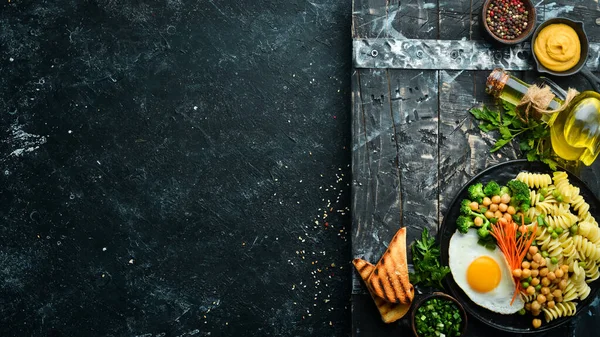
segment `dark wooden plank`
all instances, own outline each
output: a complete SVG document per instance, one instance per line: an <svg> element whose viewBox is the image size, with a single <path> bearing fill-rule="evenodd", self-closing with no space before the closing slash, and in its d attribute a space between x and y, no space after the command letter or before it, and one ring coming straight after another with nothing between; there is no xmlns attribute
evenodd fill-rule
<svg viewBox="0 0 600 337"><path fill-rule="evenodd" d="M449 39L451 40L470 39L471 21L471 0L441 0L439 3L439 26L443 28L439 32L439 39Z"/></svg>
<svg viewBox="0 0 600 337"><path fill-rule="evenodd" d="M352 25L353 25L352 30L353 38L365 38L390 37L388 34L389 29L388 0L353 0Z"/></svg>
<svg viewBox="0 0 600 337"><path fill-rule="evenodd" d="M354 113L359 123L363 123L363 134L355 134L353 146L353 159L364 160L367 165L353 167L354 186L353 213L353 253L355 257L362 257L375 264L386 249L387 244L401 225L400 216L401 211L400 180L398 173L396 143L394 139L394 122L392 118L387 75L387 69L360 69L358 73L360 110Z"/></svg>
<svg viewBox="0 0 600 337"><path fill-rule="evenodd" d="M407 239L409 243L419 236L423 228L428 228L433 232L437 232L438 207L438 174L437 170L438 158L438 116L437 112L438 96L438 79L436 71L403 70L390 70L390 78L392 101L392 111L397 122L396 127L396 141L398 145L398 165L400 169L402 222L404 226L408 227Z"/></svg>
<svg viewBox="0 0 600 337"><path fill-rule="evenodd" d="M397 38L410 38L429 39L438 38L438 33L439 19L437 1L410 1L390 0L389 11L390 22L391 26L389 32L390 37Z"/></svg>

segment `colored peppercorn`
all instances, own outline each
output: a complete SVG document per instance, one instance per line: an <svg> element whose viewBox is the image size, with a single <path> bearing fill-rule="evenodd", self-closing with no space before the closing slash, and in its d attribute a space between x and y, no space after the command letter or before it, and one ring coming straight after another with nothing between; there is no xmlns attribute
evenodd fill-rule
<svg viewBox="0 0 600 337"><path fill-rule="evenodd" d="M512 40L519 38L523 32L525 32L527 28L529 16L529 12L525 7L523 1L519 0L492 0L487 8L486 22L491 32L501 39Z"/></svg>

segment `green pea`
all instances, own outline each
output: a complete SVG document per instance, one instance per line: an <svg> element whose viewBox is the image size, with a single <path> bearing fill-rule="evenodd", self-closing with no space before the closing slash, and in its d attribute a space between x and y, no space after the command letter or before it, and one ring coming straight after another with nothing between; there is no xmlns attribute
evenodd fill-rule
<svg viewBox="0 0 600 337"><path fill-rule="evenodd" d="M585 267L586 265L586 263L584 262L580 262L577 264L581 267Z"/></svg>
<svg viewBox="0 0 600 337"><path fill-rule="evenodd" d="M526 313L526 312L525 308L523 308L518 311L519 315L525 315Z"/></svg>
<svg viewBox="0 0 600 337"><path fill-rule="evenodd" d="M555 230L555 234L556 233L559 235L563 233L563 228L559 227L558 226Z"/></svg>
<svg viewBox="0 0 600 337"><path fill-rule="evenodd" d="M549 256L549 253L546 251L542 251L541 255L545 258Z"/></svg>
<svg viewBox="0 0 600 337"><path fill-rule="evenodd" d="M530 283L532 281L532 277L531 276L527 278L526 281Z"/></svg>
<svg viewBox="0 0 600 337"><path fill-rule="evenodd" d="M557 239L558 237L558 233L557 232L553 232L551 235L551 236L553 239Z"/></svg>
<svg viewBox="0 0 600 337"><path fill-rule="evenodd" d="M551 234L555 231L554 230L552 227L548 227L547 232Z"/></svg>
<svg viewBox="0 0 600 337"><path fill-rule="evenodd" d="M523 288L525 288L529 287L529 282L525 281L524 281L521 283Z"/></svg>
<svg viewBox="0 0 600 337"><path fill-rule="evenodd" d="M558 262L558 258L556 257L551 257L551 263L553 264L557 264Z"/></svg>
<svg viewBox="0 0 600 337"><path fill-rule="evenodd" d="M574 225L569 228L569 230L571 235L576 235L578 232L578 225Z"/></svg>
<svg viewBox="0 0 600 337"><path fill-rule="evenodd" d="M559 196L555 199L559 202L563 202L563 200L562 196Z"/></svg>
<svg viewBox="0 0 600 337"><path fill-rule="evenodd" d="M533 246L537 246L537 240L533 240L531 244Z"/></svg>
<svg viewBox="0 0 600 337"><path fill-rule="evenodd" d="M543 188L539 190L539 194L544 195L546 195L548 192L547 188Z"/></svg>
<svg viewBox="0 0 600 337"><path fill-rule="evenodd" d="M553 190L552 195L556 198L560 196L560 192L557 190Z"/></svg>
<svg viewBox="0 0 600 337"><path fill-rule="evenodd" d="M543 285L539 284L535 286L535 290L537 291L541 290L542 286Z"/></svg>
<svg viewBox="0 0 600 337"><path fill-rule="evenodd" d="M539 202L543 202L545 199L546 198L542 195L539 195Z"/></svg>

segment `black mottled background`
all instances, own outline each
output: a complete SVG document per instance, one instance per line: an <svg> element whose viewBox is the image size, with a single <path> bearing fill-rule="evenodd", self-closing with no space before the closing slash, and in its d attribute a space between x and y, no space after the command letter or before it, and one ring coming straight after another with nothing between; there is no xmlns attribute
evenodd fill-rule
<svg viewBox="0 0 600 337"><path fill-rule="evenodd" d="M350 290L349 207L349 81L351 68L350 1L323 0L274 1L186 0L149 1L79 0L34 1L2 0L0 7L0 329L1 336L342 336L350 334L349 305Z"/></svg>

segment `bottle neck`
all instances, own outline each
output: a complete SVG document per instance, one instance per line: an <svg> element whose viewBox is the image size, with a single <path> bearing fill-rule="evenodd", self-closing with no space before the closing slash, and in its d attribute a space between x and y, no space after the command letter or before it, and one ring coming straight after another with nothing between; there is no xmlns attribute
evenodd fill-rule
<svg viewBox="0 0 600 337"><path fill-rule="evenodd" d="M488 76L486 83L486 92L497 98L499 98L513 105L518 105L523 97L527 92L531 85L524 82L515 77L510 75L504 70L497 68ZM549 103L547 107L543 107L543 109L556 110L560 108L563 102L555 96Z"/></svg>

